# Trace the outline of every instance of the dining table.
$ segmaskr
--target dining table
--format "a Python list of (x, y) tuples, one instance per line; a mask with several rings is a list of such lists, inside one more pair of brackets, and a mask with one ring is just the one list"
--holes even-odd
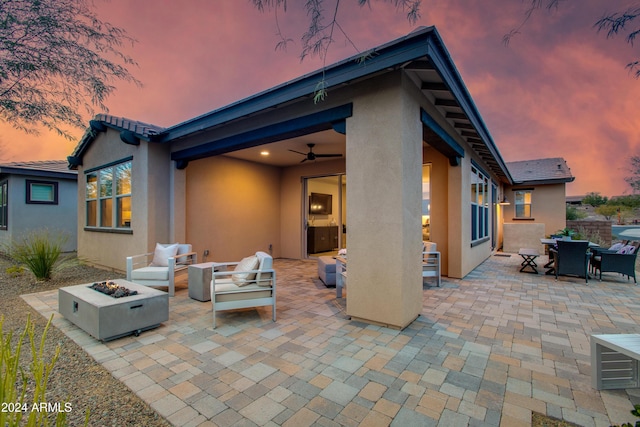
[[(545, 274), (550, 275), (555, 275), (554, 261), (550, 251), (549, 254), (549, 258), (548, 263), (544, 264), (544, 268), (546, 268)], [(540, 242), (548, 248), (555, 246), (558, 239), (548, 238), (540, 238)], [(595, 248), (600, 246), (599, 244), (589, 241), (589, 248)]]

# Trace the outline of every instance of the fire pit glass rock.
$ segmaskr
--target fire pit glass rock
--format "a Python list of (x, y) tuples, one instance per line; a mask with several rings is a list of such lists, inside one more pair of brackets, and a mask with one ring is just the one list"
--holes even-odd
[(97, 291), (110, 296), (114, 298), (118, 298), (135, 295), (139, 294), (136, 290), (131, 290), (112, 281), (108, 280), (106, 281), (93, 283), (89, 288), (93, 289)]

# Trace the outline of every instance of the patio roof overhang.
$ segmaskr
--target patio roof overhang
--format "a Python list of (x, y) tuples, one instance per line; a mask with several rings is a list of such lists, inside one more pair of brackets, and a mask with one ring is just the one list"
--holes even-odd
[[(510, 184), (513, 180), (497, 148), (435, 27), (423, 27), (403, 37), (371, 50), (364, 55), (355, 56), (216, 110), (165, 129), (155, 127), (152, 134), (124, 127), (120, 130), (130, 130), (132, 134), (121, 135), (124, 142), (130, 143), (140, 139), (161, 143), (169, 143), (196, 136), (202, 141), (198, 146), (172, 153), (178, 167), (184, 167), (191, 160), (262, 144), (273, 140), (279, 132), (285, 136), (290, 134), (276, 129), (263, 129), (254, 133), (246, 132), (222, 138), (214, 136), (216, 131), (223, 126), (276, 109), (313, 99), (318, 82), (324, 80), (328, 92), (352, 84), (400, 69), (404, 71), (434, 105), (441, 116), (478, 155), (492, 172), (503, 182)], [(449, 157), (452, 164), (459, 160), (461, 148), (446, 131), (425, 124), (426, 135), (430, 137), (429, 143)], [(83, 153), (94, 138), (98, 127), (92, 124), (93, 131), (84, 137), (74, 153), (73, 160), (81, 162)], [(341, 120), (334, 120), (312, 126), (296, 132), (311, 132), (335, 127)], [(118, 122), (109, 121), (109, 127), (118, 127)]]

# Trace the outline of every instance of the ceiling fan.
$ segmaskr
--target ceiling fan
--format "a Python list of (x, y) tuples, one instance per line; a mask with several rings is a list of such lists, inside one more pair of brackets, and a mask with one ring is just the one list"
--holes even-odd
[(342, 154), (336, 154), (338, 153), (330, 154), (317, 154), (313, 152), (313, 147), (316, 145), (312, 143), (307, 143), (309, 144), (305, 144), (309, 147), (309, 152), (305, 153), (290, 149), (289, 151), (299, 154), (304, 155), (305, 157), (301, 162), (301, 163), (306, 161), (308, 160), (312, 161), (317, 159), (315, 158), (337, 157), (342, 157)]

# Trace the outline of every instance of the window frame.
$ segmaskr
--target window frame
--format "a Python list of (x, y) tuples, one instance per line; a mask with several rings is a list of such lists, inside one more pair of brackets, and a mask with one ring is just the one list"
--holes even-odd
[[(25, 179), (26, 187), (26, 203), (30, 204), (59, 205), (58, 197), (59, 195), (58, 184), (60, 184), (56, 181), (37, 180)], [(33, 194), (33, 190), (32, 186), (35, 185), (44, 185), (51, 186), (52, 190), (52, 200), (40, 200), (34, 199)]]
[(9, 183), (8, 178), (4, 180), (0, 181), (0, 230), (8, 230), (8, 191)]
[[(132, 233), (131, 221), (132, 183), (131, 171), (132, 167), (132, 156), (124, 159), (86, 170), (85, 175), (85, 230), (92, 231), (101, 231), (127, 233)], [(125, 216), (124, 207), (128, 207)]]
[(488, 174), (473, 163), (470, 170), (471, 188), (471, 192), (470, 196), (471, 202), (471, 246), (474, 246), (490, 239), (490, 222), (491, 180)]
[[(523, 188), (521, 189), (513, 189), (514, 197), (514, 220), (533, 220), (533, 188)], [(518, 197), (518, 193), (522, 193), (524, 196), (522, 200), (526, 202), (526, 195), (529, 194), (529, 202), (519, 203)], [(519, 207), (523, 206), (523, 215), (519, 215)], [(527, 208), (528, 206), (528, 215), (526, 215)]]

